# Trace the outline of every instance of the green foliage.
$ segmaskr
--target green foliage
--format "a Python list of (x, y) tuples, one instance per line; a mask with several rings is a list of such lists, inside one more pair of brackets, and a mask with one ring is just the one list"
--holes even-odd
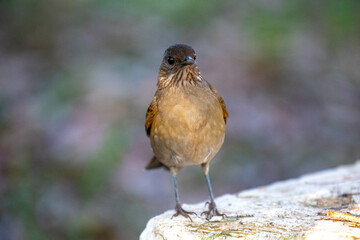
[(309, 29), (313, 28), (317, 32), (323, 33), (326, 37), (328, 42), (340, 44), (349, 37), (359, 33), (358, 23), (360, 19), (359, 13), (360, 9), (360, 2), (352, 0), (341, 1), (331, 0), (324, 3), (318, 3), (311, 1), (283, 1), (282, 4), (277, 4), (273, 6), (269, 3), (266, 7), (253, 3), (249, 4), (245, 13), (241, 19), (241, 23), (247, 30), (250, 34), (251, 40), (255, 42), (261, 51), (269, 52), (272, 56), (286, 47), (289, 42), (291, 36), (300, 29)]
[(347, 39), (352, 36), (360, 34), (358, 23), (360, 22), (360, 17), (359, 13), (360, 9), (360, 2), (355, 0), (351, 0), (339, 1), (333, 0), (324, 4), (324, 14), (323, 18), (324, 28), (325, 33), (330, 41), (333, 41), (338, 44), (343, 44), (342, 41)]
[(127, 146), (127, 141), (128, 136), (124, 128), (117, 126), (113, 126), (107, 133), (100, 149), (86, 165), (84, 169), (80, 173), (78, 177), (78, 184), (80, 192), (83, 196), (88, 198), (102, 190), (103, 188), (116, 169), (116, 166), (120, 163), (121, 157), (123, 153)]
[(278, 51), (286, 45), (289, 36), (302, 25), (307, 23), (308, 21), (306, 12), (303, 6), (297, 1), (285, 1), (283, 5), (271, 7), (269, 4), (268, 8), (254, 4), (250, 4), (243, 20), (242, 25), (250, 32), (250, 36), (261, 50), (273, 54)]
[(77, 76), (75, 76), (68, 72), (62, 72), (56, 76), (52, 78), (47, 82), (41, 82), (40, 87), (39, 85), (40, 92), (39, 96), (40, 110), (39, 114), (41, 114), (43, 118), (47, 119), (47, 118), (56, 116), (57, 117), (61, 117), (60, 115), (68, 113), (77, 102), (81, 98), (84, 93), (84, 82)]

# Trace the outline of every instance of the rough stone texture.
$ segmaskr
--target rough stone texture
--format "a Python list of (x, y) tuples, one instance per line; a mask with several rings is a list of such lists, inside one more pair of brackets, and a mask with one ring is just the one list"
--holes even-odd
[[(216, 199), (216, 203), (221, 211), (227, 214), (228, 218), (215, 217), (208, 221), (203, 217), (193, 217), (193, 222), (181, 217), (170, 218), (174, 213), (173, 209), (151, 219), (140, 236), (140, 240), (201, 239), (236, 239), (240, 238), (247, 239), (360, 239), (360, 223), (356, 223), (357, 216), (360, 212), (360, 161), (356, 164), (323, 171), (303, 176), (297, 179), (292, 179), (253, 189), (244, 191), (234, 195), (225, 195)], [(329, 210), (342, 213), (350, 213), (354, 215), (355, 221), (325, 219)], [(200, 213), (205, 210), (205, 202), (194, 205), (183, 204), (184, 209)]]

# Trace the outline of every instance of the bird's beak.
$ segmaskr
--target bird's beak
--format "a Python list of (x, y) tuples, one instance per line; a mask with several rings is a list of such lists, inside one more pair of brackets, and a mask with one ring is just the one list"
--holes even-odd
[(182, 61), (182, 65), (184, 66), (187, 65), (191, 65), (195, 63), (195, 60), (189, 56), (188, 55), (183, 63)]

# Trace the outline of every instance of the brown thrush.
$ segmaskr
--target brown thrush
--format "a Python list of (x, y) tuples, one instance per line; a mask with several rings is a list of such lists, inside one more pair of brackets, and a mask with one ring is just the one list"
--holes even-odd
[(217, 210), (208, 173), (209, 171), (209, 164), (219, 150), (223, 143), (225, 135), (225, 126), (228, 113), (224, 101), (217, 91), (202, 77), (196, 63), (196, 54), (192, 47), (184, 44), (176, 44), (169, 47), (165, 52), (159, 71), (157, 86), (157, 90), (147, 111), (146, 116), (145, 128), (147, 135), (150, 139), (152, 148), (155, 156), (151, 160), (145, 168), (148, 169), (164, 167), (172, 172), (175, 192), (176, 206), (174, 216), (183, 215), (191, 220), (189, 214), (195, 214), (192, 212), (185, 211), (181, 206), (178, 195), (176, 175), (179, 169), (185, 166), (192, 165), (201, 165), (204, 174), (208, 185), (210, 197), (209, 207), (208, 211), (203, 212), (208, 220), (215, 215), (225, 216)]

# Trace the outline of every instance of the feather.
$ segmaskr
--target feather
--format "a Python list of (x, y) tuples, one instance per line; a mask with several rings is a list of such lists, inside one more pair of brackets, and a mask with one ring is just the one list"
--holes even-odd
[(153, 121), (158, 112), (157, 109), (157, 100), (156, 95), (155, 95), (150, 105), (147, 110), (146, 117), (145, 126), (145, 130), (148, 137), (150, 137), (151, 129)]
[(223, 112), (223, 117), (226, 124), (227, 120), (227, 119), (229, 115), (224, 101), (220, 94), (218, 93), (216, 89), (211, 86), (212, 85), (208, 83), (211, 91), (213, 92), (215, 96), (218, 100), (222, 108)]
[(168, 170), (170, 169), (164, 165), (159, 161), (157, 159), (155, 156), (153, 156), (149, 163), (146, 165), (145, 169), (149, 170), (150, 169), (158, 168), (163, 167)]

